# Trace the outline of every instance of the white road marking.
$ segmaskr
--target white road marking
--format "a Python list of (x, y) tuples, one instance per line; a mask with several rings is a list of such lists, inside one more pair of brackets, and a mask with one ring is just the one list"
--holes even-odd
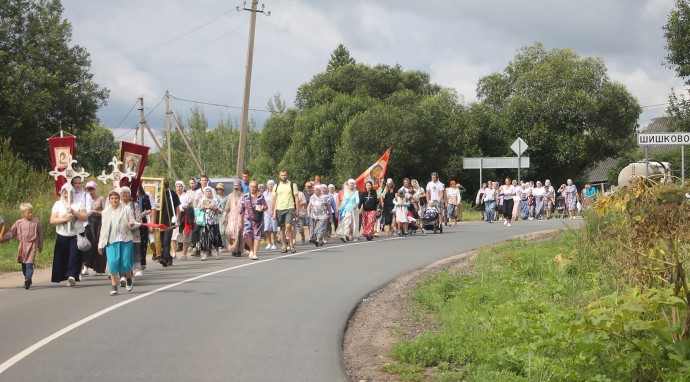
[[(95, 313), (70, 325), (35, 343), (6, 361), (0, 365), (0, 374), (31, 354), (54, 340), (75, 329), (108, 313), (116, 309), (165, 290), (193, 281), (217, 274), (244, 267), (284, 258), (291, 257), (307, 253), (319, 251), (326, 248), (322, 247), (309, 250), (251, 262), (211, 272), (197, 276), (168, 285), (159, 288), (118, 303)], [(369, 242), (363, 241), (329, 246), (328, 249), (354, 245), (366, 244), (398, 239), (397, 237), (381, 239)]]

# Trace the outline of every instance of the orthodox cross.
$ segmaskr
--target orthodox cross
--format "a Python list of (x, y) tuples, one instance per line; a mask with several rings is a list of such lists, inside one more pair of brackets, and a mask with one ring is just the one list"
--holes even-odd
[(107, 184), (108, 180), (113, 180), (113, 188), (119, 188), (121, 179), (125, 177), (131, 182), (132, 178), (136, 177), (137, 173), (132, 171), (129, 169), (125, 169), (125, 172), (120, 171), (120, 166), (123, 162), (119, 161), (115, 155), (109, 165), (113, 167), (113, 171), (109, 174), (106, 175), (105, 169), (102, 171), (102, 175), (99, 175), (97, 178), (105, 184)]
[[(68, 200), (67, 205), (71, 207), (72, 200), (73, 188), (71, 183), (74, 178), (80, 177), (85, 180), (90, 174), (82, 169), (78, 171), (72, 166), (78, 162), (72, 159), (71, 155), (67, 153), (67, 165), (64, 169), (60, 170), (62, 164), (58, 164), (53, 170), (49, 172), (49, 175), (53, 176), (56, 181), (61, 175), (67, 180)], [(68, 224), (68, 230), (71, 230), (71, 221)]]

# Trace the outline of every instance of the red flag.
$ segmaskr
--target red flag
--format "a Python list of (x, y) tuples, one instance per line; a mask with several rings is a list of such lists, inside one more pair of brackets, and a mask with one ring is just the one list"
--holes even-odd
[[(49, 143), (51, 157), (51, 161), (53, 169), (63, 170), (68, 166), (67, 159), (68, 155), (74, 157), (74, 148), (75, 136), (69, 136), (67, 137), (53, 137), (48, 139)], [(60, 189), (67, 180), (63, 176), (59, 176), (54, 182), (57, 195), (60, 195)]]
[(386, 171), (391, 151), (391, 148), (387, 148), (389, 149), (380, 157), (378, 161), (373, 164), (366, 170), (356, 179), (356, 183), (357, 189), (361, 192), (365, 191), (365, 186), (367, 181), (371, 181), (373, 184), (373, 189), (375, 190), (379, 188), (382, 179), (384, 178)]
[(121, 156), (120, 160), (123, 162), (121, 170), (119, 171), (126, 172), (130, 170), (137, 173), (137, 176), (130, 181), (127, 177), (120, 181), (120, 185), (130, 187), (132, 194), (132, 198), (135, 199), (138, 191), (141, 180), (146, 164), (148, 154), (150, 147), (122, 141), (121, 144)]

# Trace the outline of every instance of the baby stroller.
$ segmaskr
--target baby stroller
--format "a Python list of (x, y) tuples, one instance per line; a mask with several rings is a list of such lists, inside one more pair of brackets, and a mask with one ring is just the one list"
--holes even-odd
[(424, 212), (422, 222), (422, 226), (424, 230), (433, 230), (434, 233), (440, 232), (442, 235), (443, 231), (443, 227), (440, 223), (440, 214), (438, 210), (435, 205), (430, 205)]
[(556, 199), (556, 204), (555, 209), (556, 211), (555, 216), (558, 218), (565, 218), (567, 215), (567, 210), (566, 206), (565, 197), (559, 195)]

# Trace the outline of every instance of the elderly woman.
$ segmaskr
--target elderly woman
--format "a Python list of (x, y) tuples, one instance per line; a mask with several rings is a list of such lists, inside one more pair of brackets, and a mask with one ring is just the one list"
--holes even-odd
[(132, 271), (133, 267), (132, 263), (134, 246), (133, 241), (132, 229), (140, 226), (141, 222), (135, 222), (131, 207), (121, 203), (121, 191), (117, 189), (109, 192), (108, 197), (108, 205), (104, 210), (102, 214), (103, 218), (103, 223), (99, 239), (98, 248), (99, 255), (106, 254), (112, 287), (109, 295), (113, 296), (118, 294), (118, 281), (119, 275), (125, 275), (125, 284), (128, 291), (133, 289)]
[(220, 220), (218, 215), (222, 210), (220, 209), (218, 200), (214, 198), (212, 188), (208, 186), (203, 188), (203, 198), (199, 200), (199, 208), (202, 209), (205, 216), (205, 223), (200, 232), (200, 247), (202, 251), (201, 261), (205, 261), (207, 257), (212, 255), (213, 250), (215, 250), (217, 259), (220, 259), (220, 249), (223, 245), (219, 227)]
[(543, 218), (544, 194), (545, 190), (541, 182), (542, 181), (536, 181), (536, 187), (532, 191), (532, 195), (534, 196), (535, 202), (535, 211), (534, 216), (537, 220), (541, 220)]
[(558, 191), (564, 194), (569, 217), (570, 219), (574, 219), (577, 211), (577, 204), (579, 201), (579, 197), (578, 193), (577, 188), (573, 183), (571, 179), (567, 179), (567, 185), (561, 185)]
[(86, 186), (86, 190), (90, 195), (93, 202), (93, 206), (92, 211), (88, 218), (89, 225), (86, 229), (85, 233), (91, 244), (91, 248), (84, 252), (82, 275), (86, 276), (89, 275), (88, 268), (92, 268), (96, 274), (101, 274), (105, 273), (107, 263), (105, 257), (98, 255), (97, 246), (100, 235), (101, 221), (101, 213), (105, 207), (105, 198), (97, 194), (97, 184), (93, 181), (89, 181)]
[(263, 232), (264, 216), (264, 212), (268, 210), (268, 206), (262, 194), (259, 193), (256, 181), (250, 181), (249, 186), (250, 192), (243, 195), (243, 199), (239, 206), (240, 222), (243, 224), (244, 232), (243, 236), (250, 248), (249, 259), (257, 260), (260, 247), (260, 243)]
[[(228, 197), (225, 193), (225, 187), (223, 183), (218, 183), (215, 187), (216, 195), (216, 199), (218, 203), (220, 210), (220, 215), (224, 210), (227, 203)], [(226, 228), (224, 223), (221, 218), (219, 221), (219, 231), (221, 234), (222, 246), (224, 249), (227, 245), (227, 238), (222, 234)]]
[(543, 204), (545, 212), (547, 219), (551, 219), (551, 217), (556, 198), (556, 194), (554, 188), (553, 188), (549, 179), (546, 179), (544, 183), (544, 193)]
[[(279, 231), (276, 220), (271, 217), (270, 211), (265, 211), (264, 216), (264, 230), (266, 238), (267, 243), (266, 250), (276, 249), (277, 236), (277, 232)], [(275, 180), (267, 180), (265, 191), (262, 191), (260, 187), (258, 192), (262, 193), (267, 205), (270, 205), (274, 197)]]
[(310, 225), (310, 242), (317, 246), (322, 245), (326, 234), (326, 230), (331, 212), (331, 206), (326, 185), (315, 185), (313, 194), (310, 198), (307, 207), (307, 216), (309, 219)]
[(233, 191), (229, 194), (223, 214), (222, 219), (226, 228), (224, 234), (227, 240), (228, 245), (228, 249), (232, 254), (233, 257), (240, 257), (243, 248), (242, 239), (242, 226), (239, 214), (239, 206), (243, 198), (243, 194), (241, 184), (241, 180), (236, 179), (233, 185)]
[(354, 179), (350, 179), (346, 182), (348, 186), (343, 191), (342, 201), (339, 208), (340, 216), (340, 222), (335, 234), (340, 236), (341, 241), (346, 242), (347, 240), (358, 236), (357, 222), (355, 211), (359, 203), (359, 194), (355, 187), (355, 183)]
[(50, 223), (56, 226), (56, 239), (53, 262), (51, 281), (57, 283), (67, 280), (70, 287), (74, 287), (79, 278), (82, 265), (77, 246), (77, 234), (89, 217), (84, 205), (69, 198), (72, 186), (66, 183), (62, 187), (60, 193), (60, 199), (53, 205), (50, 219)]

